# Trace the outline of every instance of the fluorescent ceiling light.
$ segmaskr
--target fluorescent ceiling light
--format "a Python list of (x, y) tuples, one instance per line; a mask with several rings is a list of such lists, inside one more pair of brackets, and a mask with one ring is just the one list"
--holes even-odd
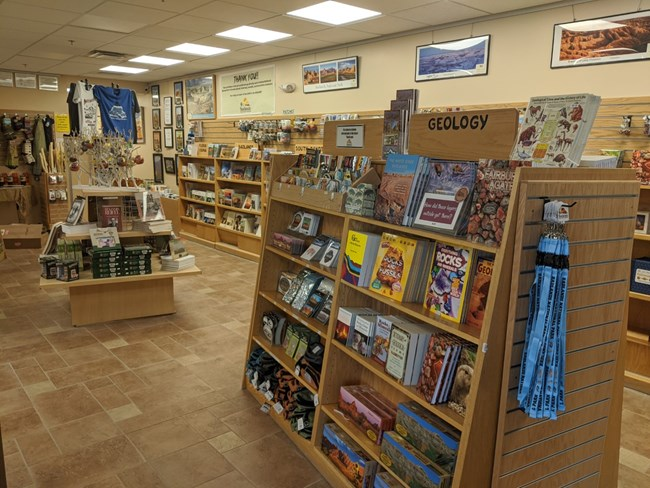
[(595, 20), (591, 20), (572, 22), (573, 23), (560, 24), (561, 27), (567, 30), (574, 31), (579, 31), (584, 32), (602, 30), (607, 30), (622, 27), (626, 25), (617, 23), (596, 19)]
[(241, 26), (236, 28), (215, 34), (217, 36), (242, 40), (251, 42), (264, 43), (284, 38), (291, 37), (291, 34), (248, 26)]
[(99, 69), (100, 71), (104, 71), (121, 73), (136, 74), (144, 72), (149, 71), (148, 69), (131, 67), (121, 66), (110, 65)]
[(382, 13), (334, 1), (326, 1), (311, 6), (289, 12), (288, 15), (302, 18), (313, 21), (325, 23), (333, 25), (341, 25), (378, 16)]
[(203, 56), (210, 56), (219, 54), (231, 51), (228, 49), (197, 44), (189, 43), (184, 43), (165, 49), (168, 51), (178, 52), (182, 53), (198, 55)]
[(147, 64), (159, 65), (164, 66), (169, 66), (177, 64), (184, 62), (183, 60), (174, 59), (151, 56), (145, 56), (141, 56), (128, 60), (131, 62)]

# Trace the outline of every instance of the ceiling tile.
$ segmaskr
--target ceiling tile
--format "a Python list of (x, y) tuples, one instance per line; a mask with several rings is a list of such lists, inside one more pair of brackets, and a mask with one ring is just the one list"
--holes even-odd
[(237, 51), (225, 54), (223, 60), (227, 59), (230, 61), (230, 65), (242, 64), (250, 62), (262, 61), (262, 60), (266, 61), (268, 57), (252, 53), (246, 53), (241, 51)]
[(22, 56), (15, 56), (7, 61), (3, 62), (0, 67), (8, 69), (19, 70), (30, 72), (36, 72), (49, 70), (53, 66), (58, 65), (60, 61), (43, 58), (26, 56)]
[(92, 64), (85, 63), (74, 61), (66, 61), (51, 67), (50, 70), (58, 74), (65, 75), (77, 76), (81, 76), (97, 72), (99, 66)]
[(156, 26), (151, 26), (138, 30), (135, 35), (170, 41), (175, 44), (169, 44), (172, 45), (187, 42), (195, 42), (196, 39), (201, 37), (201, 34), (184, 30), (169, 28), (162, 29)]
[[(107, 46), (118, 45), (137, 46), (149, 51), (163, 49), (172, 45), (169, 40), (151, 38), (138, 35), (128, 35), (130, 36), (125, 36), (114, 42), (101, 45), (102, 49), (113, 50)], [(121, 49), (114, 49), (119, 52)]]
[(487, 1), (483, 0), (455, 0), (454, 3), (461, 4), (473, 8), (493, 13), (498, 13), (541, 5), (556, 3), (556, 0), (518, 0), (514, 6), (512, 0), (491, 0)]
[[(203, 6), (192, 10), (191, 15), (216, 20), (223, 22), (239, 25), (248, 25), (271, 17), (278, 16), (277, 12), (273, 12), (268, 10), (250, 8), (242, 5), (236, 5), (219, 1), (215, 1)], [(267, 4), (271, 4), (270, 0)]]
[(278, 16), (251, 24), (256, 27), (290, 33), (297, 36), (325, 29), (331, 27), (331, 26), (319, 23), (302, 20), (297, 19), (285, 15), (281, 16)]
[[(82, 13), (89, 11), (104, 1), (105, 0), (85, 0), (81, 1), (77, 0), (47, 0), (47, 7), (49, 8), (73, 12)], [(42, 6), (44, 2), (41, 0), (20, 0), (20, 3), (30, 5)]]
[(242, 6), (247, 6), (253, 8), (258, 8), (279, 13), (284, 13), (306, 7), (318, 3), (318, 0), (274, 0), (270, 2), (266, 0), (228, 0), (228, 3), (236, 4)]
[(482, 11), (448, 1), (441, 1), (428, 5), (399, 11), (394, 13), (393, 16), (417, 22), (422, 22), (434, 26), (487, 15), (485, 11)]
[(22, 51), (20, 55), (33, 56), (62, 61), (66, 60), (76, 55), (83, 54), (83, 50), (76, 49), (68, 51), (64, 49), (59, 50), (46, 47), (42, 45), (33, 45)]
[(211, 19), (203, 18), (192, 15), (181, 15), (160, 23), (156, 28), (171, 28), (189, 31), (206, 35), (214, 35), (215, 33), (224, 31), (238, 26), (238, 24), (227, 23)]
[(41, 37), (53, 32), (62, 27), (59, 25), (42, 22), (12, 18), (2, 15), (0, 18), (0, 31), (5, 30), (18, 30), (22, 32), (40, 34)]
[(267, 57), (267, 58), (274, 57), (284, 56), (298, 53), (299, 50), (286, 47), (276, 46), (272, 44), (263, 44), (262, 45), (250, 47), (236, 52), (241, 53), (249, 53), (261, 55)]
[(233, 51), (250, 47), (252, 43), (219, 37), (213, 35), (196, 40), (195, 43), (205, 45), (216, 47), (220, 47), (225, 49), (229, 49)]
[(56, 32), (56, 36), (77, 41), (81, 39), (103, 42), (104, 43), (112, 42), (124, 37), (124, 34), (104, 31), (103, 30), (91, 29), (82, 27), (70, 26), (70, 25), (62, 28)]
[(382, 16), (377, 18), (366, 21), (346, 25), (345, 27), (354, 30), (358, 30), (364, 32), (368, 32), (380, 35), (385, 35), (427, 27), (427, 24), (420, 22), (416, 22), (391, 16)]
[(26, 7), (23, 2), (13, 1), (5, 1), (0, 6), (0, 15), (10, 17), (53, 24), (64, 25), (80, 15), (76, 12), (69, 12), (33, 5)]
[(99, 58), (93, 58), (86, 56), (77, 56), (70, 59), (69, 61), (79, 62), (81, 63), (93, 65), (99, 67), (116, 64), (120, 64), (124, 62), (119, 59)]
[[(396, 11), (401, 10), (423, 6), (430, 4), (437, 3), (439, 0), (401, 0), (397, 1), (393, 0), (354, 0), (354, 5), (360, 7), (380, 12), (383, 14), (390, 14)], [(485, 3), (492, 0), (481, 0)]]
[(303, 37), (316, 39), (318, 40), (333, 41), (339, 44), (358, 41), (373, 38), (378, 36), (372, 34), (339, 27), (335, 28), (331, 28), (316, 32), (304, 35)]
[(197, 7), (206, 4), (210, 0), (166, 0), (162, 3), (161, 0), (117, 0), (117, 3), (132, 5), (154, 9), (157, 9), (171, 12), (182, 13), (188, 12)]
[(105, 17), (126, 21), (140, 20), (148, 24), (156, 24), (172, 17), (175, 14), (165, 11), (150, 7), (145, 7), (123, 3), (119, 3), (111, 1), (106, 1), (88, 13), (96, 16)]
[(139, 46), (128, 44), (124, 44), (120, 42), (103, 44), (96, 49), (104, 51), (109, 51), (113, 52), (122, 53), (128, 58), (131, 58), (143, 55), (150, 55), (154, 50), (150, 48), (143, 46)]
[(43, 35), (38, 33), (22, 32), (18, 30), (6, 29), (0, 29), (0, 41), (2, 41), (2, 47), (7, 48), (11, 47), (13, 49), (20, 47), (26, 47), (43, 38)]
[(272, 43), (274, 45), (298, 49), (302, 51), (306, 51), (330, 47), (337, 43), (330, 40), (323, 40), (311, 39), (304, 37), (293, 37), (285, 39)]
[(71, 25), (88, 28), (121, 33), (130, 33), (148, 25), (148, 24), (141, 22), (136, 22), (129, 20), (120, 20), (108, 17), (86, 14), (71, 22)]

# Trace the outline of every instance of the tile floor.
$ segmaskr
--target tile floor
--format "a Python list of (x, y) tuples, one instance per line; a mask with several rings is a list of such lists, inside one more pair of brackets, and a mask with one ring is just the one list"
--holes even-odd
[[(8, 259), (0, 263), (0, 419), (9, 487), (168, 488), (325, 488), (329, 486), (272, 421), (260, 412), (256, 401), (240, 389), (256, 264), (193, 244), (189, 244), (204, 275), (175, 280), (177, 314), (74, 328), (69, 325), (67, 292), (39, 290), (37, 251), (9, 251)], [(619, 488), (650, 486), (650, 449), (646, 441), (650, 432), (650, 397), (631, 390), (625, 390)], [(278, 460), (269, 470), (265, 463), (270, 459)]]

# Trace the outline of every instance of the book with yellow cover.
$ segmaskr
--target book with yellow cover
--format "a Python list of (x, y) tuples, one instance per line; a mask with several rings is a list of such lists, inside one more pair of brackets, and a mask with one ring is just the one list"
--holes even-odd
[(417, 240), (389, 233), (383, 232), (374, 266), (369, 289), (380, 294), (401, 302), (404, 297), (409, 278), (410, 271), (412, 266), (418, 244)]

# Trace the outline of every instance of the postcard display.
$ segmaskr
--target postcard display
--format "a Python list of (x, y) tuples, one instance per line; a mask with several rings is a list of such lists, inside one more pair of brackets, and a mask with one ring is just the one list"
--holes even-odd
[[(376, 472), (377, 486), (385, 486), (386, 477), (404, 475), (404, 463), (421, 473), (439, 476), (440, 463), (422, 454), (398, 425), (385, 424), (392, 409), (408, 405), (420, 408), (453, 438), (456, 432), (455, 463), (446, 465), (453, 478), (441, 476), (433, 486), (522, 486), (548, 476), (565, 485), (589, 476), (605, 481), (600, 486), (615, 486), (620, 432), (622, 369), (616, 366), (626, 294), (623, 283), (611, 290), (611, 280), (627, 282), (638, 187), (630, 170), (518, 168), (515, 174), (509, 211), (499, 247), (414, 227), (406, 227), (311, 205), (307, 198), (301, 203), (282, 199), (272, 190), (265, 219), (266, 228), (258, 272), (247, 356), (263, 354), (278, 378), (292, 377), (296, 388), (308, 396), (316, 407), (307, 424), (295, 422), (294, 411), (287, 412), (272, 394), (273, 377), (263, 382), (248, 369), (242, 384), (333, 486), (361, 486), (365, 475)], [(395, 234), (416, 240), (440, 241), (491, 258), (491, 281), (480, 328), (446, 319), (424, 308), (422, 302), (406, 302), (344, 280), (346, 236), (350, 233)], [(555, 422), (530, 419), (516, 407), (517, 374), (526, 325), (527, 298), (541, 227), (543, 197), (551, 198), (574, 194), (577, 201), (567, 228), (572, 247), (571, 265), (582, 265), (569, 271), (566, 409)], [(357, 316), (365, 331), (379, 313), (390, 321), (397, 315), (422, 325), (431, 334), (438, 331), (454, 341), (474, 345), (474, 358), (459, 360), (474, 362), (473, 373), (466, 387), (464, 416), (446, 403), (431, 404), (418, 390), (418, 372), (412, 371), (409, 382), (397, 379), (369, 349), (348, 347), (337, 324), (339, 317)], [(285, 232), (294, 215), (302, 210), (321, 217), (317, 233), (342, 238), (337, 267), (328, 267), (272, 245), (273, 232)], [(478, 145), (472, 134), (454, 136), (463, 160), (477, 160), (484, 157), (507, 159), (514, 144), (517, 127), (517, 110), (505, 109), (473, 113), (488, 126), (493, 119), (499, 129), (482, 135)], [(263, 319), (271, 314), (282, 316), (292, 329), (299, 328), (312, 346), (323, 350), (322, 365), (317, 383), (306, 373), (299, 356), (269, 335)], [(306, 315), (285, 300), (291, 280), (299, 275), (316, 277), (320, 283), (331, 281), (331, 303), (326, 322)], [(427, 132), (426, 127), (438, 127), (426, 119), (446, 114), (418, 114), (411, 120), (411, 132), (419, 141), (418, 154), (452, 160), (453, 146), (447, 138), (440, 154), (425, 142), (445, 135)], [(363, 405), (371, 405), (380, 417), (377, 424), (354, 408), (342, 416), (343, 386)], [(341, 454), (354, 464), (360, 475), (351, 482), (332, 461), (332, 452)], [(594, 325), (607, 334), (606, 345), (600, 335), (585, 329)], [(597, 252), (592, 242), (602, 240)], [(300, 434), (308, 426), (309, 435)]]

